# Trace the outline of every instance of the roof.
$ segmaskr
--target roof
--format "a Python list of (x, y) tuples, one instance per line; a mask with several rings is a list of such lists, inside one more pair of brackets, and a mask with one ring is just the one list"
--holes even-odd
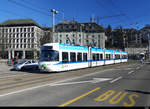
[(24, 26), (25, 24), (25, 26), (29, 25), (32, 26), (36, 26), (40, 27), (40, 25), (38, 23), (31, 19), (16, 19), (12, 20), (7, 20), (1, 23), (1, 26)]
[(100, 32), (104, 32), (104, 28), (103, 27), (99, 25), (94, 22), (89, 22), (79, 23), (75, 21), (64, 21), (56, 25), (55, 31), (60, 32), (68, 32), (77, 31), (81, 31), (82, 28), (82, 31), (90, 33), (91, 32), (99, 33)]

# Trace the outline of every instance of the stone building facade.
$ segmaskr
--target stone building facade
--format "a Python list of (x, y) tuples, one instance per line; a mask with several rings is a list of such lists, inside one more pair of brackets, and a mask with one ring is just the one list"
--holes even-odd
[(105, 48), (105, 43), (106, 37), (104, 31), (104, 29), (100, 26), (95, 23), (91, 22), (87, 23), (80, 23), (73, 21), (65, 21), (60, 23), (55, 26), (55, 31), (53, 35), (53, 42), (67, 44), (79, 45), (84, 46), (90, 46), (100, 48)]
[(17, 57), (20, 59), (31, 58), (36, 58), (38, 54), (39, 56), (40, 46), (40, 38), (43, 34), (43, 30), (41, 28), (36, 22), (31, 19), (22, 19), (18, 20), (8, 20), (2, 23), (1, 22), (0, 29), (0, 43), (4, 45), (4, 49), (7, 55), (8, 55), (7, 58), (10, 59)]
[(52, 29), (53, 28), (46, 27), (42, 27), (32, 19), (19, 19), (15, 20), (9, 20), (5, 21), (0, 24), (0, 52), (5, 52), (5, 58), (10, 59), (17, 57), (17, 58), (21, 59), (38, 58), (40, 54), (40, 50), (41, 46), (45, 43), (58, 43), (69, 44), (85, 46), (90, 46), (100, 48), (105, 48), (105, 43), (106, 37), (103, 28), (95, 23), (91, 22), (85, 23), (79, 23), (75, 21), (64, 21), (60, 23), (55, 26), (55, 31), (53, 34)]

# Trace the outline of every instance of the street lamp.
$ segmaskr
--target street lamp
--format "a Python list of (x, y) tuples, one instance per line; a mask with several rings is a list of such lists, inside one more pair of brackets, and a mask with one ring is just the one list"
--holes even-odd
[(51, 11), (53, 14), (53, 22), (52, 29), (53, 27), (52, 32), (52, 42), (53, 40), (55, 29), (55, 14), (59, 14), (57, 13), (59, 12), (54, 9), (51, 9)]

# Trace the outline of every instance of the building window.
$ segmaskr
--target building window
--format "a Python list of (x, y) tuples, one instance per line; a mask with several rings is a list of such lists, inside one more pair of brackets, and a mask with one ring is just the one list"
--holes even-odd
[(81, 39), (79, 39), (79, 43), (81, 43)]
[(34, 28), (31, 28), (31, 31), (34, 32)]
[(22, 48), (22, 44), (21, 43), (20, 48)]
[(60, 45), (62, 42), (61, 38), (59, 41)]
[(87, 40), (88, 39), (88, 35), (86, 35)]
[(61, 36), (60, 34), (59, 39), (62, 39), (62, 35)]
[(17, 32), (19, 32), (19, 28), (17, 28)]
[(32, 37), (34, 37), (34, 33), (32, 33)]
[(21, 37), (24, 35), (21, 33), (20, 36)]
[(22, 32), (22, 28), (20, 28), (20, 32)]
[(73, 34), (73, 38), (75, 38), (75, 34)]
[(89, 44), (89, 40), (86, 40), (86, 44)]
[(26, 44), (24, 44), (24, 48), (26, 48)]
[(81, 38), (81, 34), (79, 34), (79, 38)]
[(28, 32), (30, 32), (30, 28), (28, 28)]
[(10, 27), (9, 32), (11, 32), (11, 28)]
[(98, 36), (99, 41), (101, 36), (99, 35), (98, 35)]
[(22, 43), (23, 38), (22, 40), (21, 38), (20, 42)]
[(17, 37), (18, 39), (19, 35), (17, 32)]
[(27, 37), (30, 37), (30, 33), (29, 32)]
[(32, 43), (34, 43), (34, 39), (32, 39)]
[(19, 48), (19, 45), (17, 44), (16, 48)]
[(26, 33), (24, 33), (24, 37), (26, 37)]
[(92, 36), (93, 40), (95, 36), (93, 34)]
[(75, 44), (75, 39), (74, 40), (73, 38), (72, 43)]
[(69, 40), (67, 38), (66, 40), (66, 44), (69, 44)]
[(26, 32), (26, 28), (24, 28), (24, 32)]
[(69, 44), (69, 38), (67, 33), (66, 38), (66, 44)]
[(13, 32), (15, 32), (15, 28), (13, 28)]

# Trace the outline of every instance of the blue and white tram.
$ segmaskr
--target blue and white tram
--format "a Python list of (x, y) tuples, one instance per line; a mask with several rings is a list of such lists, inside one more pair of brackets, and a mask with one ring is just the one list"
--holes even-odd
[[(94, 48), (88, 47), (71, 45), (54, 43), (50, 43), (48, 44), (44, 44), (41, 49), (41, 55), (39, 65), (39, 67), (41, 71), (52, 72), (56, 72), (72, 70), (77, 69), (86, 68), (91, 67), (104, 65), (111, 64), (115, 63), (114, 59), (115, 57), (115, 53), (118, 53), (113, 50), (106, 50), (98, 48)], [(121, 52), (119, 52), (120, 58), (119, 57), (120, 61), (118, 62), (121, 62), (121, 56)], [(125, 54), (122, 56), (125, 57)], [(125, 53), (124, 51), (123, 53)], [(125, 63), (125, 60), (124, 61)]]
[(91, 54), (90, 52), (89, 57), (90, 55), (93, 57), (89, 58), (89, 59), (88, 62), (92, 65), (88, 67), (100, 66), (105, 64), (104, 61), (104, 50), (99, 48), (89, 48), (89, 52), (91, 49)]
[(122, 53), (121, 62), (127, 62), (128, 60), (128, 53), (123, 51), (122, 51), (121, 55)]
[(106, 48), (105, 53), (105, 65), (112, 64), (116, 63), (114, 61), (114, 50), (107, 50)]
[(114, 58), (115, 62), (116, 63), (121, 63), (121, 51), (115, 50), (114, 56), (115, 54), (115, 60)]

